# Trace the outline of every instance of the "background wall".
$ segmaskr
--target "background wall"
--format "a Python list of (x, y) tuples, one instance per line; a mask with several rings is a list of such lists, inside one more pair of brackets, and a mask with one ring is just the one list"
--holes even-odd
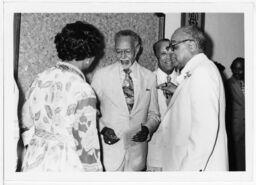
[[(211, 39), (213, 48), (212, 49), (212, 54), (211, 59), (220, 63), (226, 67), (225, 71), (226, 77), (230, 77), (232, 74), (230, 68), (232, 61), (237, 57), (244, 57), (244, 15), (241, 13), (205, 13), (205, 32)], [(173, 32), (180, 26), (181, 14), (166, 14), (166, 18), (165, 37), (170, 38)]]
[[(114, 33), (122, 29), (131, 29), (137, 32), (142, 38), (144, 49), (139, 62), (144, 66), (151, 70), (155, 68), (156, 61), (152, 49), (153, 43), (158, 40), (159, 19), (153, 14), (145, 13), (138, 13), (136, 14), (21, 14), (20, 41), (19, 62), (18, 69), (18, 77), (22, 91), (25, 92), (34, 78), (36, 74), (42, 71), (47, 67), (53, 66), (58, 60), (53, 40), (56, 34), (68, 23), (74, 22), (78, 20), (83, 20), (93, 24), (101, 30), (105, 37), (106, 48), (105, 49), (105, 54), (97, 67), (101, 67), (109, 64), (115, 61), (113, 36), (114, 38)], [(205, 31), (211, 39), (212, 43), (212, 50), (211, 59), (220, 63), (225, 66), (226, 77), (231, 77), (230, 64), (237, 57), (244, 57), (244, 15), (240, 13), (206, 13), (205, 18)], [(170, 14), (166, 14), (165, 31), (165, 37), (170, 38), (172, 33), (180, 26), (181, 20), (181, 13), (172, 13)], [(92, 73), (87, 76), (90, 80)]]
[[(152, 13), (122, 14), (105, 14), (101, 13), (97, 14), (43, 14), (21, 14), (20, 39), (20, 45), (18, 69), (18, 79), (23, 93), (26, 91), (37, 73), (38, 74), (48, 67), (54, 66), (58, 60), (57, 54), (54, 43), (54, 37), (66, 24), (80, 20), (90, 23), (98, 27), (105, 37), (105, 54), (97, 67), (101, 67), (109, 64), (115, 62), (114, 45), (114, 34), (123, 29), (130, 29), (135, 31), (141, 36), (143, 44), (143, 52), (140, 58), (139, 63), (151, 70), (155, 68), (156, 63), (152, 48), (153, 43), (158, 40), (159, 18)], [(91, 79), (92, 73), (88, 75), (89, 80)]]

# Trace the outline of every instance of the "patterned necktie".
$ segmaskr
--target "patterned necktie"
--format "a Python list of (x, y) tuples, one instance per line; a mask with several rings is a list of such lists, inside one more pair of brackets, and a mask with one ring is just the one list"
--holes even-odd
[(171, 82), (171, 75), (167, 75), (166, 79), (167, 77), (167, 83)]
[[(171, 94), (169, 94), (164, 91), (163, 92), (163, 93), (166, 99), (169, 99), (170, 95)], [(166, 78), (167, 80), (166, 81), (167, 83), (171, 82), (171, 78), (170, 75), (167, 75)]]
[(125, 76), (122, 87), (123, 89), (124, 94), (125, 98), (128, 108), (129, 112), (131, 112), (134, 102), (134, 88), (132, 79), (130, 75), (131, 71), (129, 68), (127, 69), (122, 70), (125, 72)]

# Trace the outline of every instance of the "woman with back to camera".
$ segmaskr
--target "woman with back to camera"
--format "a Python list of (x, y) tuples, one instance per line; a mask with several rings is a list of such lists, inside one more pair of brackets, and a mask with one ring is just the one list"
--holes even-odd
[(103, 51), (104, 47), (104, 38), (100, 31), (92, 25), (78, 21), (74, 23), (68, 24), (55, 37), (55, 41), (58, 56), (61, 60), (53, 67), (37, 75), (26, 95), (26, 101), (23, 107), (22, 113), (23, 117), (22, 124), (25, 131), (22, 135), (24, 144), (27, 148), (22, 165), (22, 171), (52, 171), (56, 172), (71, 171), (102, 171), (102, 165), (100, 159), (100, 148), (98, 134), (96, 126), (96, 96), (90, 85), (86, 82), (85, 77), (81, 71), (89, 68), (97, 55)]

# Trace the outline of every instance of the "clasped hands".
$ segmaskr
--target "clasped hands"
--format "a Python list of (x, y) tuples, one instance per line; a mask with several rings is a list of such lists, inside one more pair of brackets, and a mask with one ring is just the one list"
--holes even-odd
[[(105, 143), (110, 145), (114, 144), (120, 140), (121, 139), (117, 137), (113, 129), (106, 127), (104, 127), (102, 131), (101, 132), (102, 136), (103, 134), (103, 138)], [(137, 142), (142, 142), (146, 141), (148, 137), (149, 131), (147, 127), (142, 125), (141, 128), (141, 130), (135, 134), (132, 138), (132, 141)]]
[(178, 86), (170, 82), (167, 83), (163, 83), (158, 85), (156, 88), (159, 89), (163, 90), (164, 94), (171, 95), (174, 93), (177, 87)]

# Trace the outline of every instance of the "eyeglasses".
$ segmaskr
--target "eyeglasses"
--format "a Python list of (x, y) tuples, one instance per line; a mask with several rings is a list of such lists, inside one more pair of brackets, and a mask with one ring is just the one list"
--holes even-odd
[(171, 49), (171, 51), (175, 51), (176, 50), (178, 45), (185, 42), (190, 41), (195, 41), (191, 39), (186, 39), (178, 42), (177, 42), (174, 44), (171, 43), (166, 49), (168, 50)]
[(127, 55), (131, 55), (132, 51), (129, 49), (122, 50), (116, 49), (115, 51), (118, 56), (121, 56), (122, 54)]

